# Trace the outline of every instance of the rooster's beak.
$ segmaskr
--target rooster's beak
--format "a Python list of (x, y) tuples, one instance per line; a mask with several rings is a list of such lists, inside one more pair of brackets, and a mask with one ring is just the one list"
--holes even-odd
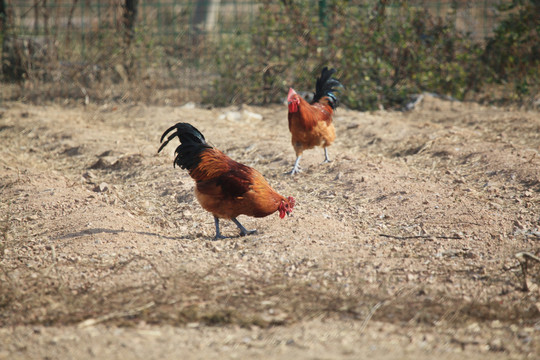
[(293, 88), (290, 88), (289, 90), (287, 100), (289, 104), (291, 101), (291, 97), (297, 94)]

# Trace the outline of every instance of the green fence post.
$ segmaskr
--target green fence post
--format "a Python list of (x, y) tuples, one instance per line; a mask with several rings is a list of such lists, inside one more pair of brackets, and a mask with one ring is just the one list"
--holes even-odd
[(319, 15), (319, 19), (322, 25), (326, 28), (327, 26), (327, 4), (326, 0), (320, 0), (318, 1)]
[(81, 45), (81, 56), (84, 57), (85, 55), (85, 39), (84, 16), (84, 11), (85, 1), (81, 1)]

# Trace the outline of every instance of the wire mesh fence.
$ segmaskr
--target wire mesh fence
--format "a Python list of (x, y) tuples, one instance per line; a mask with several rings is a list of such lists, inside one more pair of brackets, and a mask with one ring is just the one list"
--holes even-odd
[[(85, 50), (94, 45), (98, 34), (110, 35), (111, 30), (121, 35), (125, 24), (126, 1), (122, 0), (99, 0), (95, 1), (81, 0), (25, 0), (11, 1), (7, 0), (6, 5), (6, 17), (10, 17), (6, 32), (23, 36), (52, 36), (61, 40), (76, 41), (81, 44), (80, 51), (84, 54)], [(142, 0), (137, 2), (136, 27), (159, 42), (172, 43), (184, 38), (200, 34), (211, 35), (247, 33), (255, 25), (256, 15), (262, 2), (254, 0), (230, 0), (226, 1), (204, 0), (200, 1), (190, 0), (164, 1), (158, 0)], [(502, 2), (500, 0), (468, 1), (444, 0), (417, 0), (408, 2), (413, 6), (426, 9), (435, 16), (445, 18), (451, 11), (456, 13), (454, 20), (457, 29), (471, 34), (475, 40), (481, 41), (490, 36), (500, 16), (497, 6)], [(326, 21), (331, 1), (312, 0), (308, 2), (310, 6), (318, 8), (322, 26), (332, 26)], [(350, 7), (360, 7), (367, 18), (376, 7), (379, 1), (350, 1)], [(399, 2), (387, 4), (391, 14), (399, 12)]]
[[(261, 19), (267, 27), (271, 20), (265, 19), (260, 9), (279, 6), (267, 0), (97, 0), (2, 0), (0, 9), (2, 48), (2, 69), (4, 80), (33, 77), (52, 80), (65, 77), (65, 73), (78, 74), (97, 81), (106, 76), (125, 81), (141, 76), (150, 77), (164, 86), (172, 86), (205, 91), (219, 76), (218, 68), (224, 54), (220, 44), (235, 39), (251, 39), (261, 32), (281, 31), (283, 36), (297, 28), (295, 21), (313, 21), (317, 29), (309, 30), (299, 36), (309, 37), (310, 30), (322, 34), (327, 43), (319, 42), (318, 47), (331, 46), (332, 36), (338, 36), (335, 10), (346, 6), (339, 21), (354, 21), (358, 18), (375, 19), (382, 10), (387, 18), (405, 18), (411, 9), (424, 11), (480, 44), (490, 37), (501, 16), (498, 6), (502, 0), (467, 1), (459, 0), (413, 0), (409, 1), (359, 0), (355, 1), (309, 0), (297, 1), (310, 15), (306, 18), (292, 19), (288, 26), (261, 28)], [(281, 0), (287, 10), (295, 1)], [(99, 69), (112, 68), (112, 75), (106, 75)], [(246, 51), (246, 47), (237, 50), (233, 47), (230, 51)], [(307, 74), (314, 69), (305, 69)], [(358, 37), (357, 42), (365, 41)]]

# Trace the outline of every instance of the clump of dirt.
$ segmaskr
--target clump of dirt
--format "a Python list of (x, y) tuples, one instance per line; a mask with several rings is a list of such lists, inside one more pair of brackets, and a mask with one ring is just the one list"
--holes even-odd
[[(441, 358), (500, 358), (533, 356), (539, 352), (540, 316), (538, 262), (540, 231), (540, 118), (537, 113), (492, 108), (470, 103), (451, 102), (426, 96), (416, 109), (408, 113), (382, 111), (367, 113), (338, 109), (334, 117), (338, 139), (329, 149), (333, 162), (322, 165), (323, 149), (308, 150), (301, 161), (305, 172), (293, 177), (286, 175), (294, 161), (284, 106), (209, 109), (133, 105), (72, 107), (40, 106), (6, 103), (0, 121), (3, 146), (0, 150), (0, 308), (0, 358), (67, 357), (86, 358), (107, 356), (158, 358), (177, 353), (198, 358), (235, 354), (239, 357), (311, 357), (354, 358), (368, 354), (376, 358), (412, 357), (422, 359)], [(157, 155), (161, 133), (177, 121), (190, 122), (203, 132), (207, 140), (236, 160), (258, 169), (281, 194), (297, 198), (294, 215), (281, 221), (276, 214), (263, 219), (241, 218), (247, 228), (258, 228), (258, 234), (239, 238), (235, 224), (223, 220), (223, 233), (231, 238), (213, 242), (213, 218), (199, 206), (193, 194), (193, 182), (184, 170), (173, 168), (173, 146)]]

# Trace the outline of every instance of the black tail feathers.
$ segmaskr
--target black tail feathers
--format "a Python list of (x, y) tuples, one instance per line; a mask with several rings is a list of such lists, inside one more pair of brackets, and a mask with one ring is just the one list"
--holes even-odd
[(337, 97), (334, 92), (339, 91), (339, 87), (340, 88), (344, 86), (336, 79), (331, 76), (336, 72), (336, 68), (329, 69), (325, 66), (322, 70), (321, 75), (316, 82), (316, 91), (312, 101), (312, 104), (319, 101), (322, 97), (326, 96), (329, 98), (329, 102), (330, 106), (334, 109), (339, 105), (339, 101)]
[[(178, 123), (165, 131), (162, 136), (160, 141), (162, 144), (158, 150), (158, 154), (173, 138), (178, 137), (181, 143), (175, 150), (176, 158), (175, 156), (174, 164), (179, 166), (183, 169), (191, 170), (197, 166), (200, 161), (200, 153), (206, 149), (213, 147), (207, 144), (203, 135), (200, 131), (190, 124), (186, 123)], [(170, 134), (164, 143), (163, 141), (168, 134), (175, 129), (177, 131)]]

